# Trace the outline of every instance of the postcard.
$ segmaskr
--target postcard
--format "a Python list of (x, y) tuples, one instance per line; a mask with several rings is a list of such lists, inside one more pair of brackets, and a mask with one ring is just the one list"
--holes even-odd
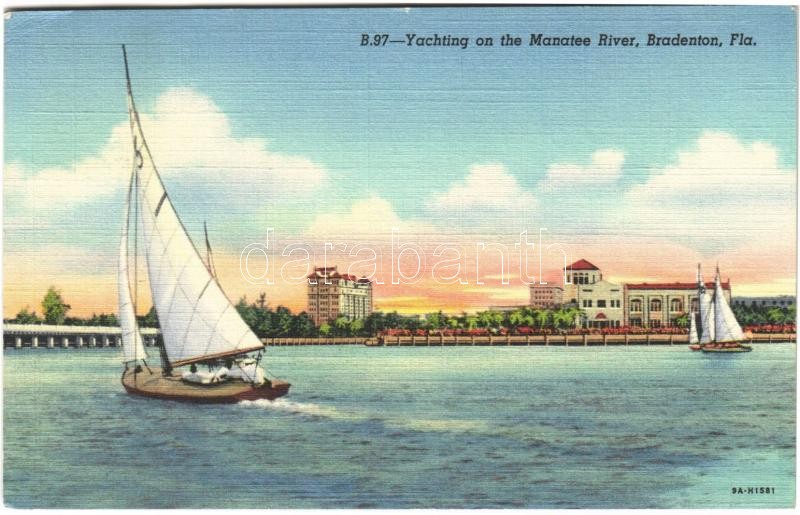
[(797, 10), (791, 6), (503, 6), (350, 6), (313, 7), (12, 9), (5, 12), (3, 212), (3, 503), (12, 508), (193, 508), (318, 509), (793, 508), (796, 494)]

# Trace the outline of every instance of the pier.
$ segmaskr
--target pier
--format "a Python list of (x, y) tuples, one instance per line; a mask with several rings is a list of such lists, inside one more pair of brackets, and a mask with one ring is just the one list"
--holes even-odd
[[(50, 348), (121, 347), (121, 329), (117, 327), (89, 326), (74, 326), (31, 324), (17, 324), (3, 323), (3, 340), (4, 348)], [(160, 330), (151, 328), (141, 328), (140, 332), (146, 346), (154, 346), (160, 336)]]
[[(287, 337), (261, 338), (262, 343), (267, 347), (296, 346), (364, 345), (372, 347), (383, 346), (412, 346), (416, 347), (435, 346), (565, 346), (570, 347), (591, 346), (660, 345), (688, 345), (688, 334), (620, 334), (612, 335), (590, 334), (514, 335), (465, 335), (449, 336), (429, 334), (412, 336), (337, 337)], [(121, 329), (117, 327), (41, 325), (10, 324), (3, 324), (3, 342), (5, 348), (56, 348), (121, 347)], [(762, 344), (788, 342), (796, 342), (796, 333), (756, 333), (744, 343)], [(140, 328), (146, 347), (155, 346), (160, 338), (160, 330), (152, 328)]]
[[(576, 347), (580, 346), (671, 345), (688, 345), (688, 334), (623, 334), (611, 335), (589, 334), (521, 335), (468, 335), (450, 336), (430, 335), (404, 336), (349, 337), (266, 338), (261, 341), (267, 346), (347, 345), (386, 346), (412, 346), (416, 347), (433, 346), (561, 346)], [(796, 342), (796, 333), (759, 333), (744, 342), (756, 344), (765, 343)]]

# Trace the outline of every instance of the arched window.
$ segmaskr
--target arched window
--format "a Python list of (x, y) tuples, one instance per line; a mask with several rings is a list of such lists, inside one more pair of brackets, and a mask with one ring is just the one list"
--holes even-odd
[(691, 301), (691, 311), (692, 313), (696, 313), (698, 311), (699, 305), (698, 300), (697, 298), (693, 298)]
[(662, 309), (662, 303), (660, 299), (651, 299), (650, 302), (650, 311), (655, 312), (660, 312)]
[(679, 299), (675, 298), (670, 301), (670, 311), (674, 313), (681, 312), (683, 311), (683, 303), (681, 299)]
[(639, 299), (632, 299), (630, 302), (630, 311), (633, 312), (641, 312), (642, 310), (642, 301)]

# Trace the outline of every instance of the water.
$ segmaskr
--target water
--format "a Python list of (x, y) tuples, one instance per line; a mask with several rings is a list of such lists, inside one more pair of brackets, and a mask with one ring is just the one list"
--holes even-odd
[[(125, 395), (119, 381), (120, 367), (113, 349), (56, 350), (35, 349), (5, 350), (4, 397), (5, 503), (14, 507), (105, 508), (155, 507), (290, 508), (659, 507), (791, 507), (795, 500), (795, 344), (759, 345), (748, 355), (704, 355), (679, 347), (556, 348), (417, 348), (307, 347), (269, 349), (268, 370), (294, 383), (289, 396), (274, 402), (260, 401), (224, 406), (197, 406)], [(731, 487), (774, 487), (775, 494), (732, 495)]]

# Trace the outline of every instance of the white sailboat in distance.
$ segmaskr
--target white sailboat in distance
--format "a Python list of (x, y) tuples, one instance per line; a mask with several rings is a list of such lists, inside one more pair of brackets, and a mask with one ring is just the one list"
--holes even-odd
[[(162, 181), (145, 138), (133, 97), (126, 53), (123, 45), (132, 146), (132, 169), (126, 204), (119, 259), (119, 305), (125, 367), (121, 381), (127, 392), (148, 397), (207, 403), (225, 403), (259, 399), (274, 399), (288, 393), (289, 383), (275, 379), (268, 381), (260, 364), (264, 345), (244, 321), (223, 291), (210, 267), (202, 259), (176, 212)], [(153, 304), (157, 313), (163, 341), (161, 348), (161, 368), (150, 367), (135, 316), (135, 294), (131, 294), (129, 261), (130, 231), (133, 226), (134, 270), (139, 251), (144, 254)], [(200, 372), (198, 365), (208, 369)]]
[(701, 350), (707, 353), (735, 353), (750, 352), (753, 348), (740, 342), (745, 341), (745, 336), (737, 320), (724, 295), (718, 265), (716, 269), (713, 291), (709, 292), (703, 279), (700, 263), (698, 264), (697, 279), (699, 312), (690, 314), (689, 341), (691, 350)]

